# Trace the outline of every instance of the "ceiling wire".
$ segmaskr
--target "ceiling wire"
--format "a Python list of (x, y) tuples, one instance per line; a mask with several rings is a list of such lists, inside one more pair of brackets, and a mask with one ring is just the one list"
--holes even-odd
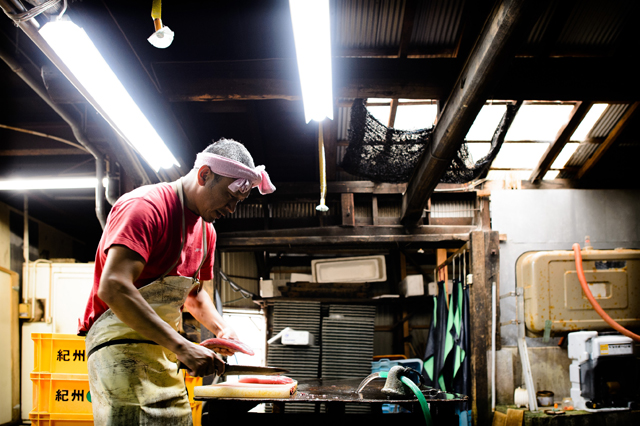
[(121, 27), (104, 0), (102, 0), (103, 5), (111, 17), (113, 21), (118, 28), (133, 53), (155, 87), (158, 93), (162, 93), (159, 82), (152, 76), (132, 45)]
[(37, 136), (54, 140), (69, 145), (87, 152), (89, 151), (81, 145), (65, 139), (56, 136), (26, 129), (14, 127), (2, 124), (0, 124), (0, 128), (2, 128), (15, 131), (29, 134)]

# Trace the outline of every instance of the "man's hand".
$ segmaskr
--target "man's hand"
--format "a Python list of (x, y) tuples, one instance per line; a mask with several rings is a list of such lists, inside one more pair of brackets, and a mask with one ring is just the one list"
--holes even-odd
[(178, 360), (188, 367), (188, 373), (194, 377), (201, 377), (213, 374), (220, 375), (224, 373), (224, 361), (214, 352), (202, 346), (189, 344), (184, 346), (186, 347), (178, 353), (176, 353)]
[[(216, 337), (221, 338), (240, 341), (235, 331), (230, 327), (226, 327), (222, 329)], [(215, 347), (215, 351), (224, 356), (231, 356), (236, 352), (231, 349), (227, 347)]]

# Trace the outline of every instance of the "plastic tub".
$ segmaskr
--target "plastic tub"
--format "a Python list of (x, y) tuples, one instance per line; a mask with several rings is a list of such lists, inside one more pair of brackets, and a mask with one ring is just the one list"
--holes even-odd
[(34, 343), (34, 372), (62, 373), (73, 374), (88, 374), (86, 356), (85, 341), (84, 337), (80, 337), (72, 334), (34, 333), (31, 336)]
[(61, 414), (92, 414), (92, 408), (88, 376), (87, 374), (38, 373), (38, 371), (30, 374), (33, 385), (33, 408), (32, 413)]

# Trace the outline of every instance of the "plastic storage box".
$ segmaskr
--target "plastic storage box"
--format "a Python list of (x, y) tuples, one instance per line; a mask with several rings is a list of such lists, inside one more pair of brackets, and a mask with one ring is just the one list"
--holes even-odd
[(32, 412), (28, 414), (33, 426), (94, 426), (93, 415), (85, 414), (56, 414)]
[(31, 374), (31, 379), (33, 383), (33, 413), (62, 414), (92, 414), (92, 409), (91, 398), (89, 386), (88, 375), (83, 374), (45, 373), (35, 372)]
[(34, 333), (31, 335), (34, 342), (34, 372), (64, 373), (71, 374), (88, 374), (87, 366), (85, 343), (84, 337), (68, 334), (38, 333)]

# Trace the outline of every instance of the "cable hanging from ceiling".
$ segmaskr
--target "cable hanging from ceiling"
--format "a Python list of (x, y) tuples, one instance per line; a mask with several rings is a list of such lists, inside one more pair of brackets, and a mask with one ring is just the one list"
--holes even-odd
[(62, 9), (56, 19), (61, 19), (67, 8), (67, 0), (48, 0), (43, 3), (33, 7), (25, 12), (19, 13), (10, 13), (5, 10), (5, 14), (13, 21), (17, 24), (23, 22), (28, 21), (36, 17), (61, 3), (63, 3)]

